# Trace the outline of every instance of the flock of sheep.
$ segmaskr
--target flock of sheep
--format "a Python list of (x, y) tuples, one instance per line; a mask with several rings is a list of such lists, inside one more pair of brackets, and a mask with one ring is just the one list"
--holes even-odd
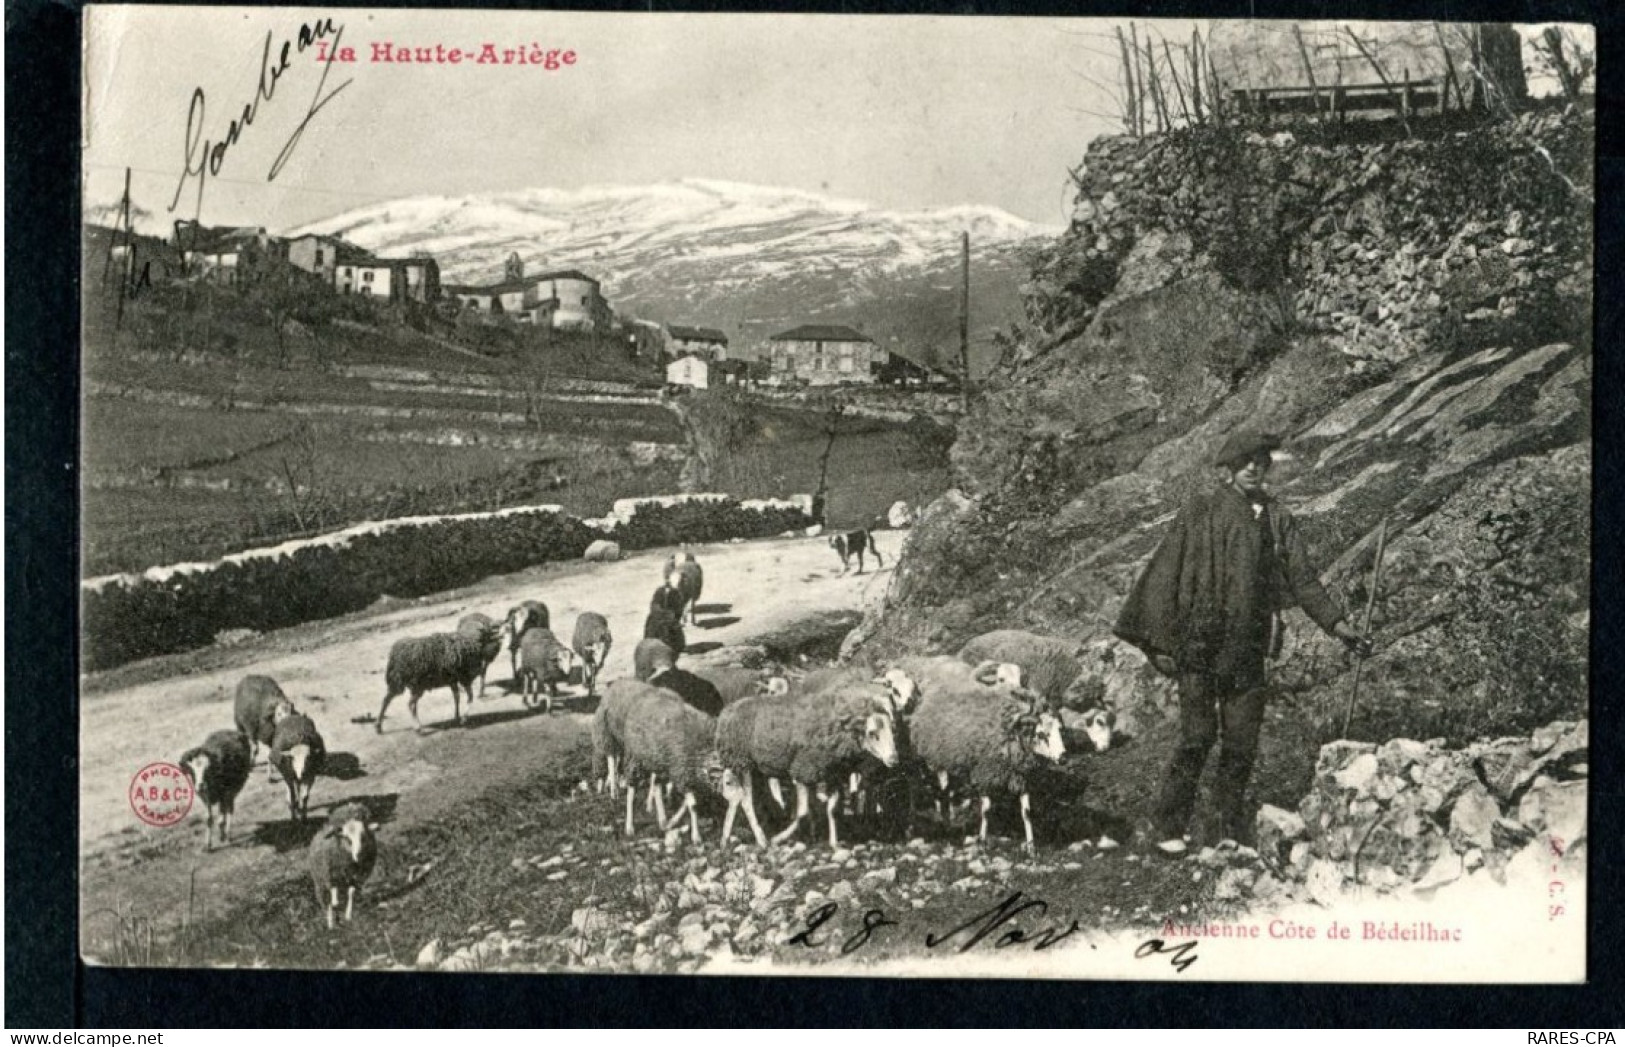
[[(838, 815), (848, 806), (858, 812), (901, 803), (906, 817), (927, 794), (940, 817), (958, 800), (979, 802), (979, 836), (985, 839), (994, 796), (1017, 797), (1028, 852), (1035, 848), (1029, 779), (1065, 753), (1058, 705), (1028, 685), (1055, 663), (1038, 636), (1015, 632), (989, 634), (966, 645), (959, 656), (911, 657), (879, 670), (844, 666), (816, 670), (796, 679), (735, 668), (679, 668), (686, 647), (682, 623), (696, 624), (704, 572), (691, 553), (668, 559), (633, 656), (634, 676), (607, 683), (591, 720), (595, 778), (612, 800), (625, 791), (624, 832), (633, 836), (637, 792), (646, 785), (645, 806), (662, 832), (678, 831), (686, 821), (692, 841), (700, 843), (699, 806), (705, 796), (726, 801), (720, 840), (728, 845), (741, 810), (757, 846), (789, 840), (812, 816), (814, 798), (822, 809), (830, 848), (839, 847)], [(613, 641), (607, 619), (593, 611), (579, 614), (569, 647), (552, 633), (547, 605), (528, 600), (512, 609), (500, 624), (479, 613), (464, 617), (455, 632), (403, 639), (391, 646), (386, 669), (386, 692), (374, 725), (380, 733), (392, 699), (409, 692), (409, 710), (419, 731), (418, 700), (431, 689), (451, 689), (454, 722), (463, 724), (462, 698), (484, 693), (486, 672), (505, 645), (526, 706), (543, 705), (550, 713), (560, 684), (578, 676), (591, 700)], [(229, 840), (235, 798), (246, 783), (260, 745), (268, 746), (269, 771), (280, 774), (293, 820), (303, 823), (326, 753), (321, 734), (268, 676), (248, 676), (239, 683), (234, 702), (236, 730), (216, 732), (180, 760), (208, 814), (204, 850), (212, 849), (218, 817), (221, 840)], [(363, 807), (352, 802), (335, 809), (309, 846), (308, 869), (330, 928), (343, 896), (346, 920), (377, 858), (376, 828)], [(1084, 715), (1085, 736), (1102, 751), (1112, 742), (1112, 715), (1098, 708)], [(764, 789), (789, 819), (770, 840), (762, 824), (757, 798)], [(785, 798), (785, 783), (794, 788), (793, 809)]]

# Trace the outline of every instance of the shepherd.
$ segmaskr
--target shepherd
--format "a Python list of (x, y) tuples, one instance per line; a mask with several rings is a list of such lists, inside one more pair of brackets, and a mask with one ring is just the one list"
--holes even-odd
[(1370, 645), (1323, 588), (1293, 517), (1264, 487), (1280, 439), (1274, 434), (1247, 429), (1232, 433), (1213, 460), (1224, 471), (1221, 483), (1188, 501), (1138, 579), (1121, 610), (1114, 634), (1141, 649), (1160, 672), (1176, 680), (1180, 712), (1180, 736), (1164, 779), (1154, 819), (1158, 850), (1170, 858), (1184, 855), (1202, 769), (1215, 740), (1220, 744), (1214, 797), (1225, 836), (1243, 844), (1251, 841), (1245, 796), (1256, 755), (1266, 698), (1265, 662), (1280, 654), (1282, 636), (1279, 612), (1299, 605), (1318, 626), (1363, 657)]

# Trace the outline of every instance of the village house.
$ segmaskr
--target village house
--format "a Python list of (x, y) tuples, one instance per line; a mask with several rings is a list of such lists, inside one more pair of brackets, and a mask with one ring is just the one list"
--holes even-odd
[(814, 385), (830, 385), (852, 383), (871, 383), (875, 381), (875, 368), (885, 360), (887, 354), (868, 337), (851, 328), (838, 325), (804, 325), (773, 336), (764, 343), (769, 365), (769, 384), (790, 384), (799, 382)]
[(691, 355), (677, 358), (667, 365), (666, 372), (667, 385), (684, 386), (700, 389), (708, 388), (710, 364), (706, 357)]
[(710, 371), (719, 384), (744, 384), (749, 378), (749, 365), (747, 361), (735, 359), (717, 361), (711, 364)]
[(338, 237), (318, 234), (309, 234), (286, 241), (284, 249), (286, 260), (294, 266), (317, 275), (327, 284), (337, 287), (337, 270), (341, 264), (356, 265), (370, 260), (370, 255), (362, 249)]
[(195, 222), (183, 220), (175, 224), (173, 244), (181, 258), (182, 270), (186, 275), (224, 286), (240, 284), (253, 269), (281, 256), (283, 244), (261, 227), (209, 227)]
[(462, 303), (465, 309), (484, 315), (501, 315), (518, 322), (526, 322), (558, 329), (607, 331), (613, 322), (612, 312), (600, 293), (598, 281), (575, 269), (524, 277), (490, 285), (453, 285), (447, 287), (447, 293)]
[(602, 294), (599, 281), (577, 270), (564, 270), (527, 278), (535, 283), (539, 302), (555, 302), (549, 321), (550, 325), (555, 328), (589, 331), (607, 331), (613, 322), (612, 311)]
[(692, 327), (672, 324), (667, 326), (667, 351), (674, 356), (700, 355), (712, 361), (720, 361), (727, 359), (728, 339), (725, 333), (714, 328)]
[(357, 259), (350, 257), (335, 267), (334, 286), (342, 294), (359, 294), (374, 297), (396, 305), (409, 300), (425, 303), (438, 299), (440, 291), (438, 264), (430, 258), (391, 259), (375, 258)]

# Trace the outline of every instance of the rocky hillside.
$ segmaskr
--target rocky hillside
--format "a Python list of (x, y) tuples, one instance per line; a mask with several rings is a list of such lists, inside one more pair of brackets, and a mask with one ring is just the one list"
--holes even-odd
[[(1171, 687), (1109, 633), (1124, 594), (1186, 494), (1217, 479), (1207, 460), (1228, 433), (1245, 422), (1286, 433), (1293, 458), (1277, 466), (1271, 483), (1300, 519), (1332, 595), (1363, 613), (1379, 524), (1388, 521), (1387, 553), (1353, 738), (1443, 737), (1459, 744), (1584, 713), (1589, 606), (1591, 125), (1586, 116), (1550, 112), (1465, 131), (1418, 128), (1416, 138), (1360, 143), (1218, 128), (1092, 143), (1077, 177), (1078, 198), (1071, 227), (1036, 264), (1024, 292), (1032, 331), (1017, 366), (999, 377), (967, 420), (953, 451), (959, 487), (921, 514), (883, 608), (853, 634), (847, 654), (878, 658), (903, 650), (956, 650), (971, 635), (1012, 626), (1076, 640), (1131, 732), (1154, 744), (1168, 732)], [(1256, 790), (1272, 802), (1293, 807), (1309, 786), (1317, 744), (1336, 738), (1353, 662), (1296, 611), (1287, 651), (1273, 677), (1286, 696), (1275, 707)]]
[(1018, 288), (1027, 265), (1022, 249), (1050, 241), (1055, 232), (995, 208), (970, 206), (902, 213), (797, 190), (693, 179), (673, 184), (532, 190), (456, 198), (411, 198), (360, 209), (295, 230), (338, 233), (371, 250), (394, 255), (422, 249), (436, 256), (448, 282), (489, 282), (500, 278), (508, 254), (518, 252), (530, 272), (577, 267), (603, 280), (606, 294), (621, 315), (722, 328), (747, 346), (789, 327), (811, 322), (850, 323), (887, 345), (897, 343), (923, 357), (928, 344), (952, 345), (957, 336), (954, 315), (961, 231), (970, 233), (973, 250), (973, 332), (979, 360), (990, 361), (992, 333), (1021, 317)]

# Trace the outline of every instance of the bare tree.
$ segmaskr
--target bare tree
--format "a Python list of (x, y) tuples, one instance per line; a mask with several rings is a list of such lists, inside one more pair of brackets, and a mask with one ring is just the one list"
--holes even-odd
[(1566, 99), (1572, 105), (1577, 103), (1584, 88), (1594, 73), (1596, 65), (1594, 48), (1585, 46), (1572, 31), (1565, 27), (1547, 26), (1531, 43), (1537, 71), (1557, 78)]
[(842, 427), (842, 420), (849, 406), (845, 401), (832, 394), (823, 398), (821, 404), (821, 428), (825, 441), (819, 460), (818, 482), (812, 499), (812, 514), (816, 523), (822, 526), (827, 526), (828, 473), (831, 456)]
[(280, 478), (285, 486), (285, 495), (299, 531), (308, 532), (321, 526), (326, 515), (323, 493), (320, 486), (322, 462), (322, 448), (314, 428), (305, 423), (292, 433), (279, 460)]

